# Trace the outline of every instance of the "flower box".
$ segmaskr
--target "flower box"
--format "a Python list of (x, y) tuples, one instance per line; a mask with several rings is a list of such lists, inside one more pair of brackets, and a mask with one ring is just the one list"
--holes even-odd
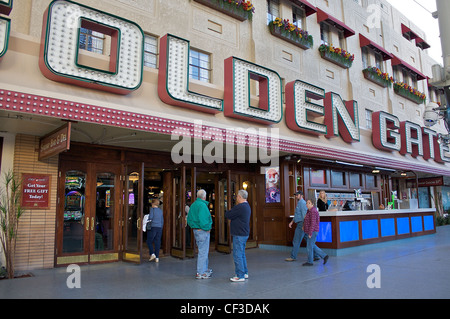
[(240, 21), (244, 21), (248, 19), (251, 20), (255, 9), (250, 1), (226, 0), (194, 0), (194, 1), (202, 4), (216, 10), (221, 12), (236, 19)]
[(381, 72), (381, 70), (376, 67), (369, 67), (363, 70), (364, 77), (368, 80), (381, 86), (385, 88), (391, 86), (393, 82), (393, 78), (391, 77), (386, 73)]
[(303, 30), (292, 24), (287, 20), (281, 20), (280, 18), (276, 18), (275, 20), (270, 22), (268, 26), (271, 34), (277, 37), (297, 46), (305, 50), (312, 48), (313, 44), (313, 37), (308, 34), (308, 32)]
[(354, 55), (353, 55), (346, 51), (339, 48), (335, 48), (332, 46), (330, 46), (323, 44), (319, 47), (319, 51), (322, 58), (335, 64), (343, 68), (349, 68), (352, 66), (354, 59)]
[(395, 82), (394, 85), (394, 92), (399, 95), (417, 104), (419, 104), (424, 103), (426, 99), (426, 95), (419, 91), (413, 88), (407, 84), (402, 82)]

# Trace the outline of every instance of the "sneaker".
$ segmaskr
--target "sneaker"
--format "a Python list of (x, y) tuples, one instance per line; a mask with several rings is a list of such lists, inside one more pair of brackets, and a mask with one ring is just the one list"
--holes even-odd
[(159, 258), (155, 258), (155, 262), (158, 263), (159, 263)]
[(286, 258), (285, 261), (292, 262), (292, 261), (296, 261), (297, 260), (290, 257), (288, 258)]
[(248, 279), (249, 277), (248, 273), (247, 275), (246, 273), (244, 276), (245, 279)]
[(245, 278), (241, 278), (234, 276), (236, 277), (232, 277), (231, 276), (230, 281), (235, 282), (245, 282)]
[(329, 257), (327, 254), (324, 258), (323, 264), (325, 265), (327, 262)]
[(206, 273), (204, 274), (198, 274), (197, 272), (196, 277), (196, 279), (208, 279), (212, 276), (211, 275)]
[(303, 266), (313, 266), (313, 263), (306, 262), (301, 265)]
[(154, 254), (152, 254), (149, 259), (149, 263), (150, 262), (156, 259), (156, 255)]

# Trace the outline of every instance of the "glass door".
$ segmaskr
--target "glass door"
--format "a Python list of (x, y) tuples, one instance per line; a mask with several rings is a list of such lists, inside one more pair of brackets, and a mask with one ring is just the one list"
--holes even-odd
[(185, 201), (185, 210), (184, 208), (185, 215), (184, 219), (185, 223), (185, 244), (186, 242), (185, 256), (188, 257), (193, 258), (195, 254), (195, 243), (194, 239), (193, 230), (187, 224), (187, 217), (189, 212), (190, 206), (196, 199), (195, 182), (196, 184), (196, 167), (191, 169), (186, 169), (186, 178)]
[(226, 172), (216, 176), (216, 190), (215, 217), (216, 241), (216, 250), (220, 252), (231, 253), (230, 221), (225, 218), (226, 211), (231, 209), (234, 206), (233, 199), (235, 203), (236, 193), (236, 184), (234, 176), (232, 178), (231, 171)]
[(179, 170), (175, 171), (173, 175), (171, 194), (172, 204), (171, 202), (172, 211), (171, 215), (172, 225), (172, 240), (171, 255), (178, 258), (186, 258), (186, 231), (185, 227), (186, 223), (186, 175), (186, 169), (184, 165)]
[(59, 179), (59, 199), (57, 219), (57, 248), (56, 265), (75, 263), (86, 263), (118, 260), (118, 240), (116, 235), (118, 230), (118, 201), (120, 190), (118, 186), (118, 181), (120, 177), (120, 166), (80, 162), (67, 162), (61, 164)]
[(72, 162), (70, 163), (62, 163), (60, 168), (58, 189), (59, 197), (57, 220), (57, 238), (56, 265), (75, 263), (86, 263), (89, 261), (87, 239), (89, 228), (86, 228), (89, 217), (86, 213), (86, 197), (89, 187), (87, 184), (87, 164), (82, 162)]
[(137, 263), (141, 263), (142, 259), (143, 233), (142, 233), (144, 186), (144, 166), (143, 162), (138, 164), (130, 164), (125, 166), (125, 174), (123, 190), (123, 196), (124, 200), (123, 207), (124, 211), (123, 216), (123, 247), (122, 260)]
[[(242, 183), (240, 187), (248, 192), (248, 196), (247, 201), (251, 207), (250, 228), (250, 232), (249, 237), (247, 241), (246, 248), (253, 248), (257, 247), (257, 235), (256, 212), (256, 184), (254, 180), (254, 176), (242, 175), (240, 177)], [(239, 185), (236, 186), (239, 187)]]
[(101, 262), (118, 260), (118, 220), (120, 206), (118, 200), (120, 197), (120, 180), (121, 166), (108, 164), (97, 164), (92, 165), (90, 182), (92, 186), (91, 189), (96, 191), (90, 196), (91, 200), (90, 220), (86, 220), (86, 229), (89, 233), (89, 241), (90, 262)]

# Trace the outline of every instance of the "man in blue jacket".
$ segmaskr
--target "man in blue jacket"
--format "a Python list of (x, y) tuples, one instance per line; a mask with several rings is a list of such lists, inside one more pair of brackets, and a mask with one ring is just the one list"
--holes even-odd
[(298, 201), (296, 206), (293, 220), (289, 224), (289, 228), (293, 228), (292, 227), (295, 222), (297, 224), (294, 235), (293, 241), (293, 245), (290, 258), (286, 258), (286, 261), (295, 261), (297, 257), (301, 243), (305, 235), (303, 228), (303, 224), (304, 220), (307, 210), (306, 202), (303, 198), (303, 191), (299, 191), (294, 194)]
[(246, 242), (247, 242), (250, 232), (250, 224), (251, 208), (247, 201), (248, 195), (247, 191), (243, 190), (239, 190), (236, 198), (237, 204), (230, 210), (225, 213), (225, 217), (231, 220), (230, 231), (231, 236), (233, 236), (233, 255), (235, 266), (235, 276), (229, 279), (233, 282), (244, 282), (248, 277), (247, 263), (245, 253)]

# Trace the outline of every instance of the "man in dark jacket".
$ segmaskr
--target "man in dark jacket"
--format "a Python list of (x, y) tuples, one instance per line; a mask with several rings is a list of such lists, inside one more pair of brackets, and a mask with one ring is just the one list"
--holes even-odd
[(225, 213), (225, 217), (231, 220), (230, 233), (233, 237), (233, 255), (235, 266), (235, 275), (229, 279), (234, 282), (244, 282), (248, 277), (247, 263), (245, 253), (245, 248), (250, 232), (250, 224), (251, 208), (247, 201), (248, 195), (247, 191), (243, 190), (239, 190), (236, 200), (238, 204), (236, 205), (230, 210)]

